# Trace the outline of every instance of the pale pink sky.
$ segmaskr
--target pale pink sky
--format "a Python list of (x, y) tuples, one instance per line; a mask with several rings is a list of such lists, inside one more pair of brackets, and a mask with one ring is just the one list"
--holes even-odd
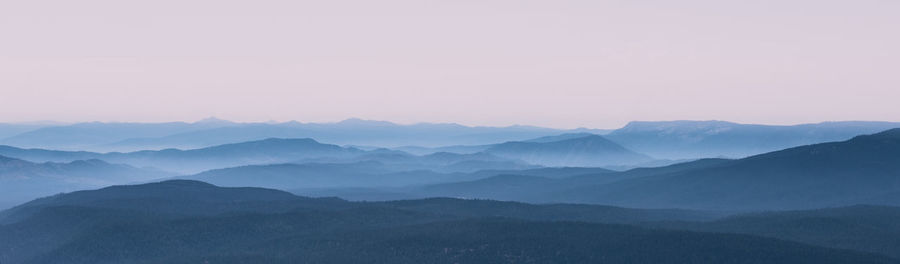
[(716, 119), (741, 122), (778, 124), (840, 120), (900, 120), (900, 0), (756, 0), (752, 1), (702, 0), (660, 1), (530, 0), (339, 0), (317, 1), (285, 0), (165, 0), (143, 1), (113, 0), (0, 0), (0, 122), (44, 120), (72, 121), (189, 121), (211, 116), (239, 121), (294, 120), (309, 122), (332, 121), (353, 117), (401, 122), (455, 122), (473, 125), (529, 124), (556, 127), (617, 127), (629, 120)]

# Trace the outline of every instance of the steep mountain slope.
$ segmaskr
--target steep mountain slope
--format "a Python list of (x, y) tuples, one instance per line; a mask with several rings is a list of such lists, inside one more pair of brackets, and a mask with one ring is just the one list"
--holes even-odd
[(556, 139), (546, 138), (531, 142), (508, 142), (492, 146), (483, 152), (507, 158), (522, 160), (529, 163), (547, 166), (578, 166), (583, 167), (590, 166), (625, 165), (637, 164), (652, 161), (650, 157), (631, 151), (598, 135), (591, 135), (587, 136), (571, 138), (565, 137), (557, 141), (547, 141)]
[(769, 210), (802, 209), (859, 204), (899, 205), (900, 195), (900, 128), (876, 134), (856, 137), (848, 141), (818, 144), (787, 149), (737, 160), (709, 159), (656, 168), (642, 168), (619, 173), (577, 176), (555, 180), (551, 179), (508, 175), (492, 179), (428, 186), (414, 191), (419, 195), (433, 194), (456, 197), (486, 198), (535, 202), (567, 202), (601, 204), (643, 208), (682, 208), (728, 210)]
[[(900, 129), (893, 129), (876, 134), (856, 137), (848, 141), (818, 144), (787, 149), (728, 162), (716, 166), (625, 180), (605, 185), (585, 186), (559, 193), (559, 200), (611, 204), (633, 207), (668, 208), (745, 209), (796, 209), (848, 205), (865, 202), (872, 202), (876, 198), (897, 193), (900, 188)], [(900, 201), (880, 200), (890, 205), (898, 205)]]
[[(485, 201), (466, 201), (447, 199), (434, 199), (385, 203), (353, 203), (331, 199), (312, 199), (293, 196), (279, 191), (251, 188), (223, 188), (192, 181), (170, 181), (136, 186), (117, 186), (94, 191), (84, 191), (37, 200), (0, 215), (0, 250), (0, 260), (4, 263), (128, 263), (137, 262), (162, 263), (293, 263), (297, 262), (336, 263), (372, 262), (379, 263), (580, 263), (588, 262), (643, 263), (899, 263), (884, 256), (811, 246), (773, 239), (748, 236), (648, 229), (622, 225), (557, 221), (571, 219), (587, 221), (640, 222), (648, 220), (682, 220), (697, 214), (689, 211), (643, 210), (588, 206), (541, 206)], [(492, 215), (544, 221), (536, 222), (494, 217), (483, 218)]]
[(662, 122), (632, 122), (622, 128), (609, 133), (606, 137), (632, 150), (658, 158), (669, 159), (686, 159), (716, 157), (727, 157), (738, 158), (797, 146), (850, 139), (855, 136), (874, 133), (888, 129), (900, 127), (900, 123), (882, 122), (832, 122), (786, 126), (755, 125), (741, 124), (719, 121), (664, 121)]

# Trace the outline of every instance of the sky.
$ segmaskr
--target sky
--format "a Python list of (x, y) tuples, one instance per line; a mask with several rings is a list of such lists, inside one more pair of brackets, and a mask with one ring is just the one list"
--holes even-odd
[(500, 125), (522, 124), (564, 128), (616, 128), (631, 120), (725, 120), (746, 123), (785, 124), (845, 120), (900, 120), (900, 1), (892, 0), (717, 0), (643, 1), (565, 0), (340, 0), (318, 1), (290, 0), (79, 0), (4, 0), (0, 2), (0, 122), (55, 121), (127, 121), (136, 122), (191, 121), (211, 116), (236, 121), (273, 121), (331, 122), (353, 117), (402, 123), (453, 122), (470, 125)]

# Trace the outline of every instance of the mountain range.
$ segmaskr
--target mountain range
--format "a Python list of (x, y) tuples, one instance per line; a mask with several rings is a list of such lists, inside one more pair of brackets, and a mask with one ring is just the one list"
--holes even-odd
[(13, 124), (5, 123), (0, 123), (0, 139), (6, 138), (21, 134), (27, 132), (50, 126), (54, 126), (54, 123), (17, 123)]
[(604, 135), (609, 139), (634, 151), (662, 159), (676, 160), (706, 158), (739, 158), (803, 145), (846, 140), (859, 135), (875, 133), (894, 128), (900, 128), (900, 123), (890, 122), (868, 122), (862, 121), (830, 122), (783, 126), (769, 125), (742, 124), (720, 121), (665, 121), (657, 122), (635, 121)]
[[(443, 152), (419, 156), (388, 149), (365, 150), (320, 143), (311, 139), (269, 139), (188, 150), (171, 149), (155, 151), (96, 153), (0, 147), (0, 155), (36, 162), (66, 162), (95, 159), (142, 168), (154, 168), (181, 173), (184, 179), (196, 179), (227, 186), (251, 186), (284, 189), (325, 196), (331, 191), (347, 195), (347, 188), (367, 188), (352, 191), (354, 199), (366, 199), (366, 195), (393, 197), (432, 197), (439, 196), (485, 198), (534, 202), (566, 202), (616, 205), (641, 208), (680, 208), (744, 210), (797, 209), (850, 205), (859, 203), (893, 205), (900, 195), (900, 183), (896, 176), (900, 171), (900, 146), (897, 129), (870, 135), (859, 136), (846, 141), (801, 146), (739, 159), (705, 159), (662, 167), (641, 168), (615, 173), (591, 173), (563, 176), (520, 174), (516, 172), (544, 166), (596, 167), (614, 165), (647, 163), (651, 159), (595, 134), (568, 134), (488, 145), (482, 152), (467, 154)], [(478, 171), (497, 172), (489, 175)]]
[(494, 127), (473, 127), (454, 124), (438, 124), (428, 123), (401, 125), (388, 122), (351, 119), (335, 123), (302, 123), (293, 121), (281, 123), (239, 123), (212, 118), (192, 123), (177, 122), (165, 123), (81, 123), (64, 125), (51, 123), (41, 124), (0, 124), (0, 144), (23, 148), (35, 148), (78, 151), (107, 152), (132, 152), (141, 150), (182, 149), (193, 149), (273, 138), (309, 138), (344, 146), (355, 146), (361, 149), (373, 149), (387, 147), (418, 155), (442, 152), (469, 154), (483, 151), (493, 145), (510, 141), (541, 143), (539, 138), (544, 137), (553, 141), (591, 135), (600, 135), (632, 151), (658, 159), (671, 160), (685, 160), (703, 158), (739, 158), (802, 145), (845, 140), (857, 135), (868, 134), (899, 127), (900, 123), (852, 121), (794, 125), (787, 126), (742, 124), (720, 121), (662, 121), (658, 122), (634, 121), (619, 129), (557, 129), (526, 126)]
[(437, 153), (421, 156), (417, 156), (398, 151), (379, 149), (367, 151), (354, 148), (321, 143), (311, 139), (285, 139), (272, 138), (262, 140), (222, 145), (198, 149), (187, 150), (169, 149), (155, 151), (151, 150), (123, 153), (118, 152), (102, 153), (79, 151), (67, 151), (36, 149), (24, 149), (7, 146), (0, 146), (0, 154), (36, 162), (67, 162), (86, 159), (101, 159), (105, 161), (132, 165), (138, 167), (150, 167), (185, 174), (191, 174), (214, 169), (253, 165), (265, 165), (291, 163), (321, 163), (338, 164), (374, 161), (381, 163), (395, 171), (428, 170), (443, 172), (469, 172), (490, 169), (523, 169), (539, 167), (516, 160), (504, 158), (484, 153), (469, 154)]
[(231, 122), (213, 122), (203, 121), (192, 123), (179, 122), (161, 123), (109, 123), (95, 122), (45, 126), (39, 127), (0, 139), (0, 144), (29, 148), (44, 148), (68, 150), (99, 150), (103, 151), (114, 150), (102, 146), (136, 137), (160, 137), (173, 134), (216, 128), (231, 125)]
[[(386, 122), (355, 120), (327, 124), (277, 123), (244, 124), (212, 119), (194, 123), (109, 123), (0, 125), (0, 132), (11, 144), (47, 147), (33, 149), (0, 144), (0, 210), (0, 237), (0, 263), (448, 263), (900, 263), (900, 146), (900, 129), (888, 122), (840, 122), (787, 126), (762, 126), (713, 121), (635, 122), (615, 131), (565, 130), (528, 127), (485, 128), (443, 124), (398, 125)], [(87, 151), (108, 148), (143, 148), (149, 146), (198, 146), (118, 152)]]
[(152, 167), (169, 171), (184, 173), (194, 173), (205, 170), (254, 164), (280, 163), (313, 158), (333, 157), (347, 158), (362, 154), (364, 151), (358, 149), (341, 147), (336, 145), (323, 144), (311, 139), (280, 139), (273, 138), (263, 140), (222, 145), (198, 149), (185, 150), (173, 149), (140, 151), (123, 153), (119, 152), (101, 153), (81, 151), (66, 151), (35, 149), (24, 149), (7, 146), (0, 146), (0, 154), (38, 162), (46, 161), (65, 162), (84, 159), (100, 159), (110, 162), (127, 164), (139, 167)]
[(85, 159), (101, 159), (110, 162), (128, 164), (139, 167), (151, 167), (187, 174), (214, 169), (250, 165), (262, 165), (288, 163), (351, 163), (367, 161), (377, 161), (396, 168), (395, 170), (430, 170), (440, 172), (472, 172), (480, 170), (513, 169), (527, 169), (539, 166), (562, 167), (591, 167), (635, 165), (650, 162), (652, 158), (628, 150), (598, 135), (583, 135), (577, 137), (569, 136), (537, 139), (540, 141), (514, 141), (486, 146), (484, 151), (466, 154), (439, 152), (418, 156), (395, 150), (381, 149), (366, 150), (321, 143), (312, 139), (282, 139), (274, 138), (188, 150), (168, 149), (155, 151), (149, 150), (123, 153), (119, 152), (101, 153), (81, 151), (67, 151), (36, 149), (25, 149), (8, 146), (0, 146), (0, 154), (38, 162), (52, 161), (63, 162)]
[(33, 130), (0, 138), (0, 144), (24, 148), (38, 148), (68, 150), (79, 150), (101, 152), (129, 152), (141, 150), (157, 150), (170, 148), (191, 149), (272, 138), (310, 138), (341, 145), (380, 146), (400, 146), (405, 145), (434, 146), (468, 144), (485, 144), (526, 139), (570, 132), (582, 132), (603, 133), (607, 130), (585, 129), (567, 130), (525, 126), (493, 127), (473, 127), (454, 124), (440, 124), (424, 123), (409, 125), (401, 125), (388, 122), (350, 119), (335, 123), (302, 123), (294, 121), (281, 123), (238, 123), (212, 118), (192, 123), (177, 122), (169, 123), (82, 123), (56, 126), (38, 127)]
[[(91, 191), (81, 191), (39, 199), (0, 213), (0, 260), (4, 263), (117, 263), (145, 262), (166, 263), (282, 263), (297, 262), (336, 263), (358, 262), (413, 263), (591, 263), (595, 262), (636, 263), (899, 263), (896, 259), (875, 252), (846, 249), (837, 244), (813, 245), (754, 235), (692, 230), (705, 227), (702, 221), (716, 220), (707, 228), (714, 229), (735, 218), (722, 218), (720, 213), (679, 210), (650, 210), (580, 205), (533, 205), (505, 202), (447, 199), (432, 199), (379, 203), (355, 203), (331, 198), (311, 199), (273, 190), (254, 188), (222, 188), (200, 182), (182, 180), (130, 186), (117, 186)], [(855, 215), (855, 209), (840, 212), (849, 218), (874, 215)], [(840, 240), (850, 237), (831, 234), (832, 238)], [(792, 235), (788, 234), (789, 240), (803, 240)]]
[(13, 158), (0, 156), (0, 198), (0, 208), (6, 208), (40, 197), (63, 192), (69, 192), (84, 189), (95, 188), (117, 184), (132, 183), (174, 176), (172, 174), (160, 171), (136, 168), (128, 165), (112, 164), (99, 160), (80, 160), (64, 163), (47, 162), (43, 163), (35, 163)]
[(545, 137), (529, 141), (515, 142), (509, 142), (493, 145), (483, 151), (487, 153), (502, 157), (520, 160), (533, 164), (555, 167), (598, 167), (614, 165), (635, 165), (652, 161), (651, 157), (631, 151), (618, 144), (598, 135), (583, 135), (576, 136), (565, 135), (557, 137)]
[(517, 175), (505, 175), (469, 182), (452, 183), (423, 187), (416, 191), (423, 194), (462, 197), (471, 197), (546, 202), (568, 202), (606, 204), (644, 208), (683, 208), (737, 210), (769, 210), (815, 208), (861, 204), (900, 205), (900, 162), (900, 129), (894, 129), (875, 134), (859, 136), (846, 141), (816, 144), (792, 148), (735, 160), (719, 159), (706, 159), (664, 167), (635, 169), (625, 172), (578, 176), (556, 179)]

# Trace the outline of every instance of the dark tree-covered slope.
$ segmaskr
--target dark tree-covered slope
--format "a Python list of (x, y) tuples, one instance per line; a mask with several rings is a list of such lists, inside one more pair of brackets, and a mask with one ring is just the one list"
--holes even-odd
[(645, 223), (649, 221), (708, 219), (706, 213), (674, 210), (637, 210), (599, 206), (543, 205), (445, 199), (375, 203), (355, 203), (332, 199), (314, 199), (299, 197), (280, 191), (255, 188), (224, 188), (194, 181), (168, 181), (159, 183), (114, 187), (54, 196), (28, 203), (0, 215), (5, 224), (0, 225), (0, 262), (5, 263), (355, 263), (615, 263), (899, 263), (895, 260), (880, 255), (812, 246), (770, 238), (685, 231), (669, 231), (606, 223)]

